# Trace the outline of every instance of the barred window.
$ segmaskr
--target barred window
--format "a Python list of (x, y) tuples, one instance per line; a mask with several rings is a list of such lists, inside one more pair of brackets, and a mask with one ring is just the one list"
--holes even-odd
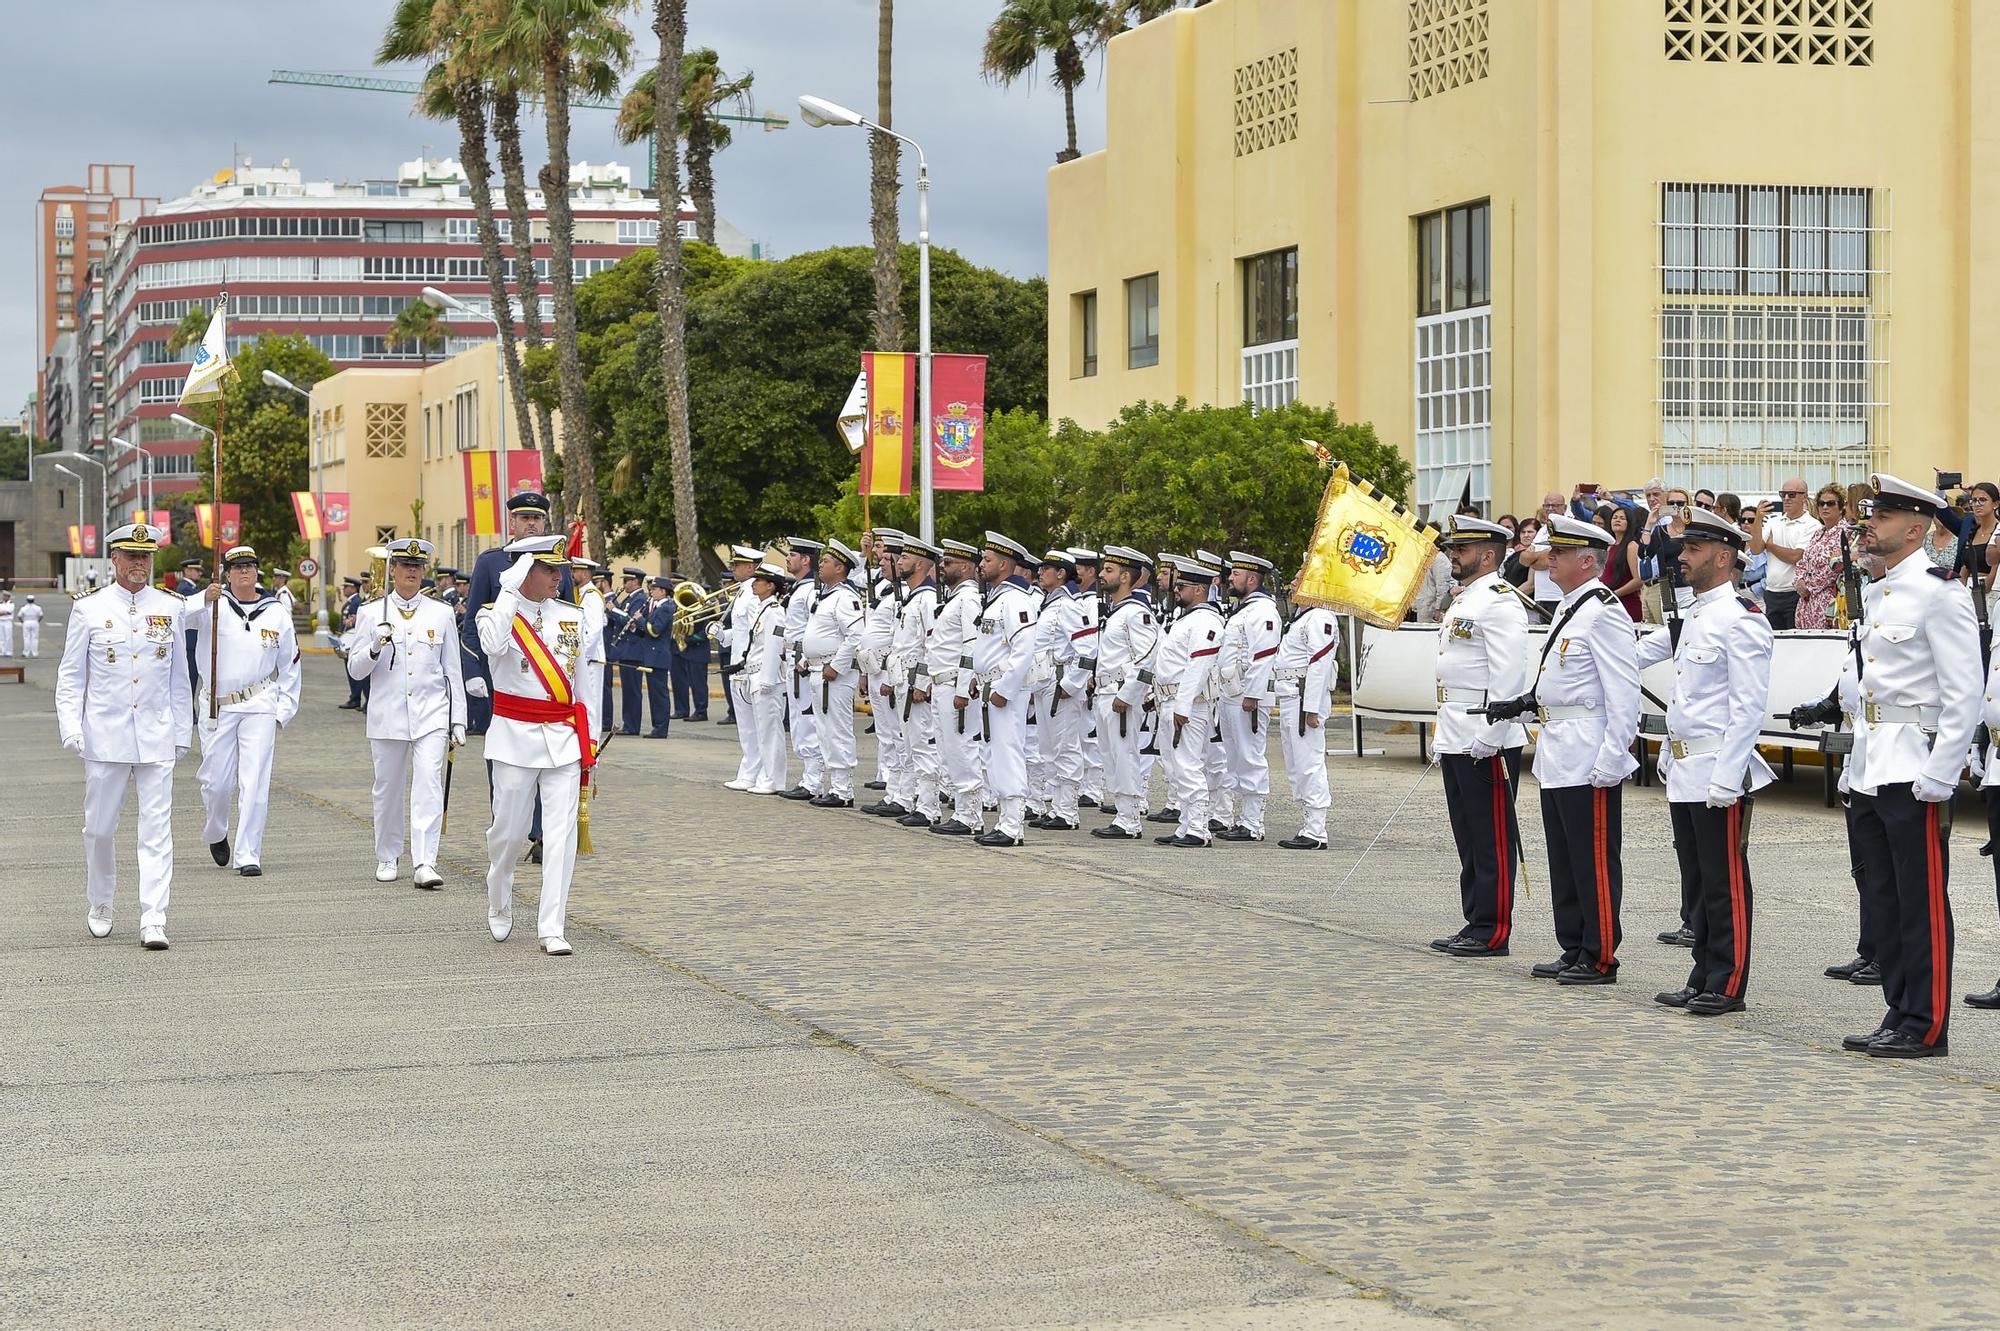
[(1856, 188), (1667, 183), (1661, 186), (1661, 249), (1662, 291), (1669, 295), (1795, 295), (1853, 297), (1871, 294), (1874, 222), (1869, 190)]

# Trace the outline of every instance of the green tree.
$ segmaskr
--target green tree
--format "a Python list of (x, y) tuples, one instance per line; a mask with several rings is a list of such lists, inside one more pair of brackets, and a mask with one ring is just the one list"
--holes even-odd
[(982, 53), (981, 72), (988, 80), (1006, 87), (1036, 71), (1044, 54), (1051, 58), (1050, 81), (1064, 97), (1067, 138), (1066, 147), (1055, 156), (1059, 164), (1080, 157), (1075, 110), (1075, 93), (1087, 74), (1087, 59), (1129, 26), (1146, 22), (1177, 7), (1179, 0), (1008, 0), (988, 30)]
[[(314, 384), (334, 372), (332, 362), (302, 337), (267, 335), (237, 353), (223, 396), (225, 412), (222, 446), (221, 500), (241, 506), (244, 540), (256, 547), (265, 560), (289, 562), (304, 549), (298, 537), (291, 493), (309, 487), (309, 428), (293, 394), (263, 384), (261, 374), (269, 368), (297, 385)], [(199, 479), (192, 498), (203, 503), (213, 498), (213, 447), (205, 435), (197, 455)], [(187, 415), (212, 429), (215, 425), (216, 404), (213, 400), (184, 408)], [(180, 527), (177, 513), (176, 544), (192, 543)]]
[[(384, 342), (391, 348), (417, 347), (423, 361), (427, 362), (433, 353), (440, 352), (447, 346), (449, 330), (436, 308), (421, 300), (415, 300), (396, 315)], [(520, 413), (520, 423), (523, 428), (529, 427), (529, 418), (524, 408)], [(517, 394), (517, 400), (525, 407), (525, 394)], [(510, 335), (502, 340), (511, 344)], [(518, 375), (520, 370), (514, 369), (509, 372)]]
[(211, 309), (206, 303), (194, 304), (182, 317), (167, 340), (166, 347), (170, 355), (178, 356), (181, 351), (200, 342), (205, 335), (211, 318)]
[(25, 481), (28, 477), (28, 459), (31, 449), (36, 456), (56, 450), (60, 442), (52, 439), (33, 439), (14, 428), (0, 429), (0, 480)]
[[(731, 145), (734, 136), (728, 122), (715, 117), (729, 106), (748, 107), (754, 74), (729, 75), (722, 69), (718, 53), (713, 48), (700, 48), (683, 54), (677, 133), (685, 142), (688, 192), (696, 213), (696, 238), (714, 245), (716, 216), (713, 157)], [(615, 131), (621, 144), (634, 144), (656, 132), (658, 67), (644, 72), (622, 100)]]

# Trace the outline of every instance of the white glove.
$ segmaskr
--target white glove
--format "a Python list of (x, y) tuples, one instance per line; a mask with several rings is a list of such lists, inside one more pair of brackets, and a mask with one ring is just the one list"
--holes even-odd
[(83, 749), (83, 737), (78, 733), (62, 740), (62, 747), (69, 752), (80, 757)]
[(449, 742), (452, 747), (459, 747), (464, 745), (466, 741), (466, 727), (462, 724), (455, 724), (450, 727)]
[(1711, 784), (1707, 791), (1706, 802), (1708, 807), (1716, 809), (1725, 809), (1734, 805), (1739, 799), (1739, 793), (1718, 785)]
[(1623, 784), (1624, 778), (1621, 774), (1613, 773), (1594, 768), (1591, 772), (1589, 779), (1592, 786), (1598, 788), (1615, 788)]
[(1476, 738), (1470, 741), (1469, 750), (1472, 757), (1480, 761), (1488, 760), (1498, 755), (1500, 751), (1498, 747), (1487, 743), (1480, 739)]
[(1923, 774), (1918, 774), (1912, 784), (1912, 792), (1916, 799), (1925, 803), (1942, 803), (1950, 800), (1955, 792), (1955, 784), (1948, 784), (1934, 780)]
[(499, 584), (502, 589), (511, 592), (518, 592), (534, 562), (534, 556), (523, 552), (516, 560), (500, 577)]
[(1984, 749), (1976, 744), (1970, 747), (1968, 755), (1968, 767), (1975, 781), (1982, 781), (1986, 773), (1986, 761)]
[(394, 628), (392, 624), (385, 622), (378, 622), (375, 626), (374, 643), (370, 650), (372, 655), (379, 655), (383, 647), (389, 645), (394, 635)]
[(489, 695), (488, 683), (483, 677), (474, 676), (467, 678), (464, 682), (464, 688), (467, 695), (475, 698), (486, 699)]

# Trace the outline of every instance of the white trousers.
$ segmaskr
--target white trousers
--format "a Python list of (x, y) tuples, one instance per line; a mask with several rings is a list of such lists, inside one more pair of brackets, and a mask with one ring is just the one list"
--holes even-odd
[[(1028, 791), (1027, 756), (1027, 698), (1011, 698), (1005, 707), (988, 707), (980, 718), (982, 734), (990, 724), (990, 737), (986, 740), (985, 782), (986, 794), (995, 801), (997, 808), (995, 830), (1012, 837), (1022, 836)], [(969, 704), (969, 710), (979, 709), (980, 699)]]
[[(1190, 702), (1177, 700), (1166, 705), (1163, 721), (1164, 731), (1160, 746), (1171, 796), (1180, 813), (1178, 829), (1179, 835), (1196, 837), (1205, 842), (1209, 841), (1210, 788), (1207, 770), (1209, 739), (1212, 729), (1212, 701)], [(1179, 744), (1174, 743), (1173, 715), (1187, 715), (1187, 722), (1180, 729)]]
[[(1100, 723), (1085, 726), (1080, 743), (1082, 770), (1079, 794), (1102, 801), (1105, 790), (1104, 732)], [(1086, 718), (1094, 723), (1097, 719), (1096, 708), (1087, 708)]]
[(580, 766), (574, 762), (557, 768), (524, 768), (495, 760), (491, 762), (493, 821), (486, 835), (490, 866), (487, 877), (490, 920), (511, 920), (515, 867), (527, 845), (537, 793), (541, 800), (543, 816), (542, 879), (537, 925), (537, 939), (560, 937), (565, 933), (567, 900), (576, 856), (576, 838), (580, 793)]
[(441, 729), (412, 741), (371, 739), (374, 769), (373, 804), (376, 856), (379, 863), (399, 860), (404, 844), (407, 807), (408, 836), (412, 865), (436, 866), (444, 810), (443, 773), (448, 735)]
[(771, 689), (749, 691), (747, 707), (739, 703), (738, 720), (741, 725), (747, 713), (754, 713), (756, 753), (750, 778), (752, 789), (786, 790), (787, 767), (786, 698), (781, 689)]
[(1258, 712), (1245, 712), (1241, 698), (1228, 698), (1219, 702), (1226, 775), (1228, 788), (1238, 803), (1237, 824), (1254, 833), (1262, 834), (1264, 830), (1264, 808), (1271, 789), (1267, 747), (1270, 718), (1265, 713), (1260, 699)]
[(758, 726), (759, 718), (755, 715), (748, 684), (748, 671), (731, 675), (727, 683), (731, 709), (735, 716), (737, 735), (741, 752), (736, 781), (743, 784), (756, 784), (760, 757)]
[(807, 681), (814, 691), (813, 708), (824, 713), (819, 719), (819, 746), (825, 771), (825, 786), (813, 788), (844, 798), (852, 798), (856, 761), (856, 676), (851, 672), (831, 683), (818, 678)]
[(224, 709), (211, 727), (204, 716), (198, 777), (205, 813), (204, 840), (211, 844), (227, 838), (232, 797), (238, 799), (237, 833), (233, 844), (234, 866), (260, 865), (262, 840), (267, 820), (269, 789), (278, 727), (276, 717), (269, 713)]
[(1113, 807), (1115, 824), (1129, 832), (1141, 832), (1144, 785), (1140, 772), (1138, 751), (1142, 744), (1142, 714), (1135, 706), (1124, 715), (1125, 730), (1121, 737), (1120, 717), (1113, 709), (1113, 697), (1102, 696), (1095, 709), (1100, 751), (1104, 759), (1100, 799), (1109, 801)]
[(1041, 717), (1037, 736), (1041, 753), (1044, 798), (1052, 815), (1072, 823), (1076, 822), (1083, 775), (1082, 737), (1088, 721), (1086, 702), (1080, 697), (1057, 699), (1053, 686), (1046, 699), (1037, 699)]
[(881, 676), (868, 676), (869, 697), (877, 738), (877, 778), (885, 784), (885, 799), (895, 801), (905, 790), (910, 776), (910, 755), (905, 723), (902, 718), (897, 694), (901, 691), (892, 687), (892, 695), (884, 698), (880, 691), (880, 683), (891, 682), (886, 671)]
[(818, 718), (813, 714), (818, 708), (817, 682), (788, 673), (784, 696), (790, 719), (790, 739), (792, 750), (800, 759), (803, 766), (801, 785), (816, 793), (823, 789), (824, 769), (818, 733)]
[(904, 749), (908, 756), (901, 803), (933, 820), (939, 815), (943, 780), (941, 760), (935, 732), (936, 714), (930, 704), (911, 704), (909, 718), (903, 723)]
[(40, 623), (21, 625), (22, 655), (26, 657), (38, 657), (38, 650), (40, 631)]
[(84, 830), (87, 902), (93, 906), (111, 906), (116, 892), (116, 836), (128, 785), (136, 782), (138, 793), (137, 857), (140, 877), (140, 926), (165, 926), (173, 868), (172, 816), (172, 785), (174, 762), (138, 764), (108, 763), (85, 760)]
[(981, 813), (982, 773), (975, 739), (979, 723), (978, 703), (974, 700), (962, 712), (954, 707), (954, 698), (946, 691), (932, 694), (932, 723), (936, 735), (941, 781), (941, 796), (948, 796), (954, 818), (968, 827), (983, 826)]
[(1201, 752), (1208, 790), (1210, 816), (1234, 825), (1236, 818), (1225, 745), (1219, 738), (1221, 723), (1219, 713), (1224, 704), (1221, 700), (1212, 700), (1207, 705), (1210, 717), (1209, 725), (1203, 737), (1205, 742)]
[(12, 619), (0, 625), (0, 658), (12, 657), (14, 653), (13, 647), (14, 635)]
[(1299, 724), (1299, 700), (1295, 697), (1280, 698), (1279, 728), (1285, 765), (1292, 793), (1303, 809), (1301, 835), (1326, 841), (1327, 814), (1331, 803), (1327, 769), (1325, 716), (1319, 728), (1307, 728), (1301, 736)]

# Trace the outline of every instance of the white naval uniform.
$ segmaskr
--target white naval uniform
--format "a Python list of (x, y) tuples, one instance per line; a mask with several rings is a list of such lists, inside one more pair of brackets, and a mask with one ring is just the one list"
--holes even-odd
[[(564, 936), (567, 898), (576, 855), (582, 744), (599, 742), (607, 723), (600, 713), (604, 649), (601, 632), (594, 639), (581, 609), (552, 596), (538, 603), (522, 601), (517, 592), (526, 570), (526, 555), (501, 577), (501, 591), (492, 604), (477, 611), (477, 629), (490, 671), (497, 708), (484, 741), (484, 755), (491, 764), (493, 820), (487, 835), (489, 926), (511, 926), (515, 867), (527, 843), (538, 792), (543, 810), (542, 882), (537, 925), (538, 940)], [(525, 722), (499, 715), (500, 694), (544, 702), (554, 700), (512, 638), (515, 615), (525, 618), (569, 680), (570, 693), (585, 706), (588, 734), (580, 736), (573, 725), (554, 722)]]
[(1517, 720), (1491, 722), (1475, 710), (1524, 695), (1529, 687), (1528, 609), (1520, 594), (1495, 571), (1466, 584), (1448, 606), (1439, 625), (1437, 664), (1438, 707), (1432, 745), (1438, 754), (1465, 754), (1486, 759), (1503, 750), (1525, 747), (1526, 727)]
[[(1281, 639), (1273, 670), (1273, 684), (1279, 703), (1279, 731), (1290, 789), (1302, 808), (1301, 837), (1327, 842), (1327, 815), (1331, 802), (1327, 768), (1326, 725), (1338, 672), (1338, 654), (1341, 637), (1337, 616), (1329, 609), (1314, 607), (1297, 612)], [(1303, 725), (1301, 713), (1316, 716), (1321, 724), (1311, 727)]]
[(172, 780), (175, 763), (192, 742), (193, 711), (187, 657), (182, 637), (184, 600), (150, 585), (134, 594), (115, 584), (80, 598), (71, 609), (55, 691), (59, 734), (64, 747), (80, 753), (85, 765), (84, 830), (88, 904), (109, 908), (116, 889), (115, 838), (128, 784), (137, 784), (141, 927), (165, 927), (172, 876)]
[(1179, 810), (1178, 835), (1209, 843), (1210, 786), (1205, 764), (1212, 728), (1217, 659), (1225, 623), (1213, 604), (1206, 602), (1183, 611), (1163, 635), (1155, 675), (1155, 692), (1160, 704), (1160, 753), (1166, 768), (1170, 794)]
[[(1140, 590), (1105, 607), (1096, 634), (1096, 722), (1103, 761), (1103, 799), (1110, 800), (1115, 825), (1132, 834), (1140, 833), (1144, 788), (1139, 759), (1144, 719), (1142, 708), (1159, 630), (1147, 592)], [(1123, 699), (1128, 710), (1120, 716), (1112, 704)]]
[(926, 646), (939, 604), (937, 584), (928, 580), (905, 591), (886, 667), (885, 683), (892, 687), (892, 695), (883, 701), (897, 716), (901, 736), (898, 766), (889, 779), (887, 799), (935, 821), (940, 807), (940, 772), (933, 712), (929, 706), (908, 703), (911, 690), (928, 688)]
[(968, 576), (944, 596), (932, 624), (925, 660), (933, 727), (939, 755), (941, 802), (948, 797), (954, 819), (970, 829), (981, 826), (983, 766), (977, 740), (979, 711), (969, 703), (962, 711), (954, 704), (957, 697), (969, 697), (970, 658), (981, 606), (981, 593), (977, 579)]
[(1081, 743), (1087, 720), (1089, 670), (1078, 663), (1078, 641), (1095, 632), (1086, 627), (1079, 598), (1065, 585), (1045, 595), (1035, 624), (1032, 675), (1037, 724), (1035, 761), (1030, 766), (1030, 808), (1049, 813), (1067, 823), (1076, 824), (1083, 769)]
[[(1027, 739), (1028, 683), (1033, 662), (1035, 606), (1026, 583), (1018, 574), (991, 588), (978, 612), (976, 631), (962, 656), (957, 695), (967, 699), (968, 729), (977, 729), (985, 739), (985, 789), (998, 808), (994, 830), (1015, 839), (1022, 836), (1027, 795)], [(1006, 705), (992, 705), (991, 696), (998, 693)]]
[[(1104, 779), (1102, 737), (1096, 725), (1095, 697), (1087, 693), (1083, 698), (1086, 708), (1085, 722), (1079, 745), (1081, 768), (1078, 796), (1103, 804)], [(1098, 630), (1103, 607), (1101, 595), (1094, 588), (1087, 592), (1078, 592), (1076, 600), (1084, 621), (1084, 628), (1075, 640), (1083, 676), (1091, 676), (1098, 651)]]
[(787, 762), (785, 720), (790, 678), (784, 651), (785, 602), (775, 594), (762, 600), (749, 593), (740, 607), (743, 670), (733, 678), (742, 682), (737, 709), (739, 729), (747, 728), (752, 740), (745, 777), (749, 793), (768, 795), (785, 790)]
[(1862, 713), (1857, 719), (1847, 773), (1850, 791), (1872, 797), (1884, 786), (1913, 782), (1919, 775), (1934, 784), (1956, 787), (1982, 707), (1982, 693), (1962, 687), (1962, 680), (1981, 681), (1976, 620), (1966, 588), (1954, 581), (1931, 574), (1929, 561), (1919, 554), (1902, 560), (1865, 586), (1861, 648), (1865, 661), (1860, 680)]
[[(466, 724), (467, 711), (456, 617), (448, 605), (424, 596), (406, 602), (392, 592), (361, 607), (344, 643), (350, 677), (370, 680), (366, 725), (373, 761), (372, 804), (376, 862), (395, 864), (403, 852), (406, 824), (412, 865), (436, 868), (444, 812), (443, 776), (452, 727)], [(371, 657), (385, 615), (393, 632), (389, 644)], [(578, 611), (585, 618), (602, 626), (601, 609)]]
[[(1272, 676), (1283, 633), (1276, 601), (1261, 589), (1242, 598), (1227, 617), (1218, 664), (1220, 726), (1226, 763), (1226, 795), (1235, 804), (1218, 815), (1261, 838), (1264, 832), (1264, 807), (1270, 792), (1267, 721), (1272, 702)], [(1246, 701), (1255, 703), (1255, 711), (1245, 710)]]
[(881, 686), (899, 687), (901, 678), (889, 678), (888, 659), (900, 620), (900, 602), (896, 582), (878, 578), (875, 582), (875, 599), (865, 610), (856, 649), (856, 663), (860, 674), (859, 687), (865, 689), (877, 735), (876, 779), (885, 785), (884, 799), (889, 801), (888, 787), (897, 783), (891, 772), (907, 765), (907, 751), (903, 743), (901, 718), (891, 698), (884, 698), (880, 691)]
[(1636, 646), (1640, 670), (1673, 656), (1677, 675), (1666, 718), (1670, 742), (1663, 746), (1659, 764), (1669, 802), (1706, 804), (1712, 794), (1725, 804), (1770, 784), (1775, 775), (1756, 749), (1769, 693), (1774, 635), (1764, 615), (1743, 602), (1732, 584), (1725, 583), (1695, 596), (1684, 612), (1684, 628), (1678, 651), (1673, 650), (1670, 631), (1663, 627), (1650, 630)]
[(45, 612), (39, 603), (28, 601), (17, 606), (16, 616), (20, 629), (22, 656), (32, 658), (39, 657), (39, 640), (41, 625)]
[[(302, 673), (291, 615), (279, 598), (267, 595), (247, 606), (225, 591), (213, 608), (198, 600), (185, 604), (195, 629), (195, 658), (202, 685), (195, 699), (202, 751), (198, 774), (205, 813), (204, 840), (213, 845), (227, 838), (231, 803), (239, 791), (237, 833), (232, 847), (234, 867), (260, 864), (276, 735), (298, 712)], [(209, 680), (211, 619), (221, 628), (216, 648), (216, 680)], [(220, 702), (215, 720), (208, 720), (208, 696), (219, 692)]]
[[(860, 676), (855, 664), (865, 611), (862, 595), (849, 580), (828, 587), (815, 599), (797, 650), (803, 673), (802, 686), (809, 694), (818, 717), (818, 738), (826, 785), (812, 790), (844, 799), (852, 799), (856, 761), (855, 698)], [(823, 671), (830, 665), (836, 672), (836, 678), (828, 682)]]
[(0, 658), (12, 657), (14, 653), (14, 626), (17, 609), (11, 600), (0, 599)]
[(735, 585), (720, 624), (721, 644), (725, 652), (730, 673), (724, 682), (730, 698), (730, 710), (736, 719), (737, 737), (741, 751), (736, 783), (746, 786), (756, 785), (761, 763), (758, 728), (759, 722), (749, 699), (753, 670), (749, 657), (750, 624), (759, 607), (748, 579)]
[(1636, 733), (1640, 693), (1634, 624), (1620, 603), (1599, 583), (1588, 583), (1563, 597), (1542, 656), (1534, 692), (1543, 717), (1532, 773), (1543, 790), (1585, 786), (1616, 787), (1638, 766), (1630, 751)]
[(822, 790), (825, 776), (822, 752), (818, 736), (817, 689), (810, 689), (797, 672), (798, 648), (820, 588), (811, 576), (798, 581), (786, 598), (783, 634), (787, 673), (785, 694), (790, 723), (790, 745), (802, 762), (800, 785), (817, 795)]

